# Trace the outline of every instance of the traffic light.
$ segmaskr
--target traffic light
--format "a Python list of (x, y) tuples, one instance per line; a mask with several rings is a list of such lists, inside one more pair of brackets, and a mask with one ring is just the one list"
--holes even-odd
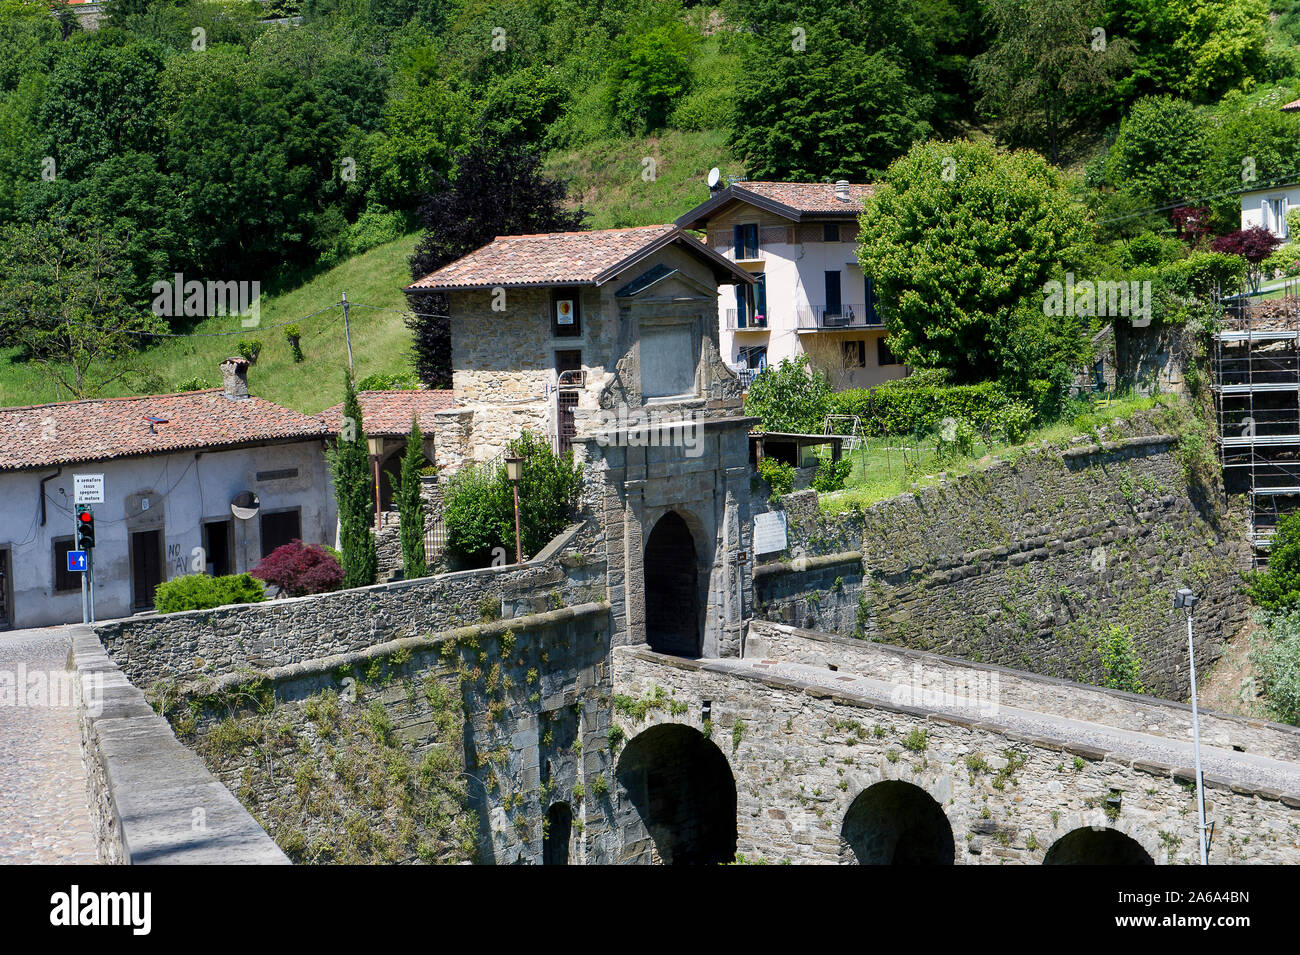
[(77, 508), (77, 550), (87, 550), (93, 548), (95, 543), (95, 536), (94, 515), (88, 507), (83, 506)]

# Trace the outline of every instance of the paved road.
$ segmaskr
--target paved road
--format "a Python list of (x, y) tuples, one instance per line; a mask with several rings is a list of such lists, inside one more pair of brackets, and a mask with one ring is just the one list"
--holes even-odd
[(76, 709), (72, 704), (71, 683), (66, 670), (66, 657), (71, 644), (65, 627), (0, 632), (0, 864), (33, 863), (96, 863)]
[[(1059, 739), (1109, 752), (1122, 753), (1126, 758), (1190, 768), (1195, 763), (1191, 740), (1183, 741), (1001, 704), (994, 717), (978, 709), (947, 704), (936, 707), (937, 711), (998, 724), (1025, 735)], [(740, 673), (777, 675), (807, 685), (821, 686), (869, 702), (889, 702), (896, 687), (895, 683), (816, 666), (771, 660), (726, 658), (708, 660), (711, 669)], [(1300, 765), (1253, 754), (1221, 749), (1203, 744), (1201, 750), (1203, 773), (1290, 793), (1300, 793)]]

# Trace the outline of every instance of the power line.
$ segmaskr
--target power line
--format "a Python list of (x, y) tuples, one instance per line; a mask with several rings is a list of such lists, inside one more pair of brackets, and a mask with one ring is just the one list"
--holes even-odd
[(1175, 201), (1163, 205), (1140, 210), (1120, 216), (1098, 220), (1098, 225), (1115, 223), (1196, 204), (1230, 196), (1238, 195), (1275, 188), (1295, 183), (1299, 177), (1293, 175), (1281, 178), (1268, 183), (1256, 184), (1237, 190), (1233, 190)]

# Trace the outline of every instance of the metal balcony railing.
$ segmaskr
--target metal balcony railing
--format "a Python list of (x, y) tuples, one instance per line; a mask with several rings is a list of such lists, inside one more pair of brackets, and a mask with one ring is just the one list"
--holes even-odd
[(769, 326), (769, 316), (765, 313), (747, 314), (735, 308), (725, 310), (725, 327), (729, 330), (735, 331), (758, 330), (767, 330)]
[(883, 321), (871, 304), (843, 304), (837, 308), (824, 308), (813, 311), (801, 309), (798, 316), (798, 329), (803, 330), (832, 330), (883, 327)]

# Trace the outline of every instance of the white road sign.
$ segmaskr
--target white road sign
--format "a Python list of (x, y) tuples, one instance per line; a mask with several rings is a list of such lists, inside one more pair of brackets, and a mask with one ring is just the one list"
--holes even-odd
[(104, 504), (104, 474), (78, 474), (74, 476), (74, 504)]

